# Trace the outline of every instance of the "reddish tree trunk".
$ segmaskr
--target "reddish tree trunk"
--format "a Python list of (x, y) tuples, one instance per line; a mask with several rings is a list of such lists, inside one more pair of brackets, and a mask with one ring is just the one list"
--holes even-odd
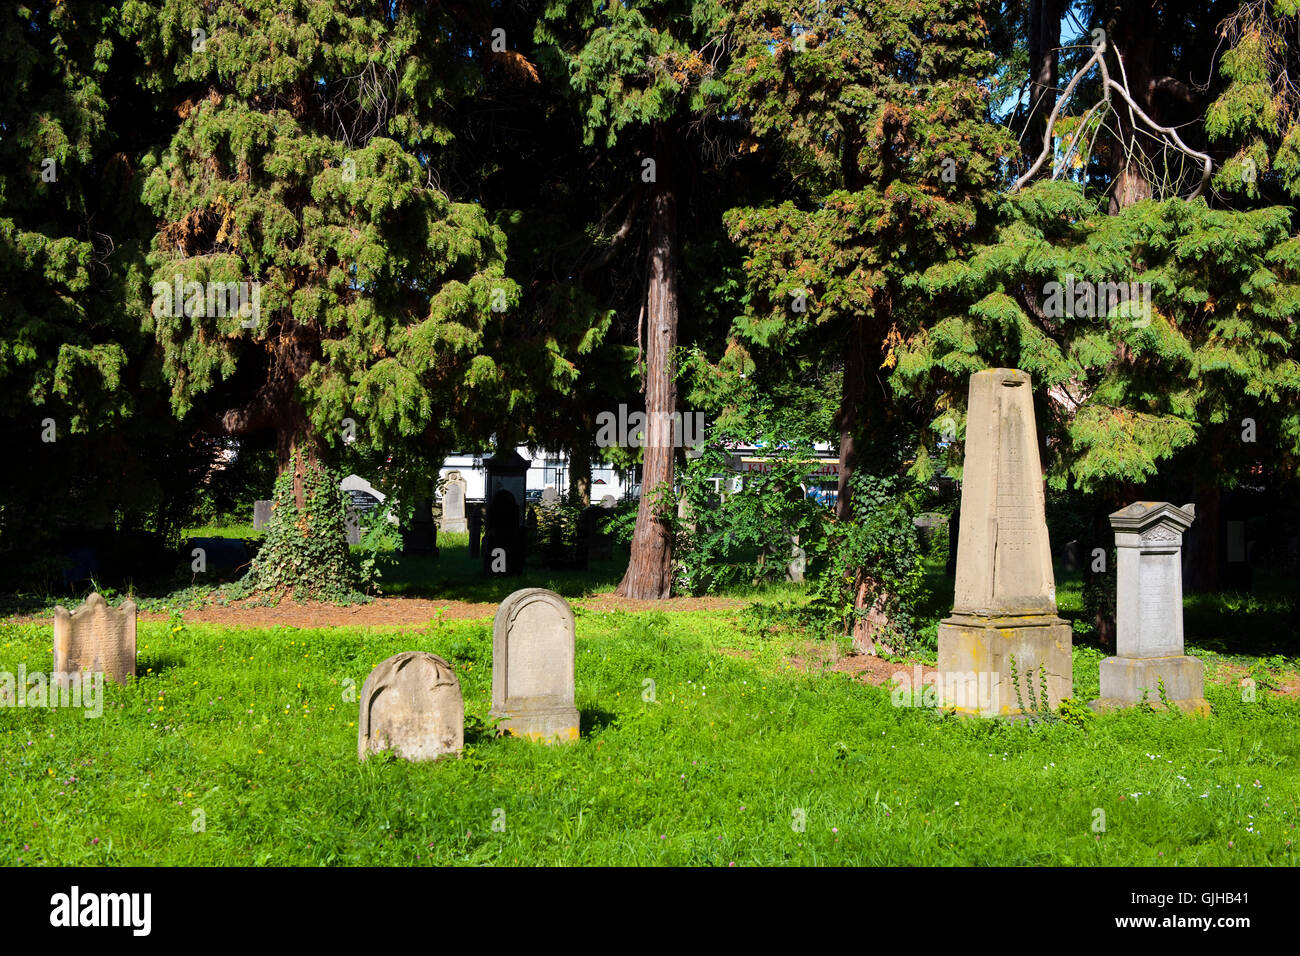
[(861, 404), (865, 385), (864, 324), (862, 317), (857, 317), (854, 322), (854, 329), (850, 336), (846, 353), (841, 401), (836, 423), (840, 431), (836, 516), (839, 521), (849, 521), (852, 515), (850, 485), (856, 452), (856, 436), (861, 425)]
[(645, 393), (647, 420), (643, 453), (643, 473), (639, 508), (631, 545), (630, 562), (616, 593), (625, 597), (654, 600), (670, 597), (672, 580), (672, 489), (675, 459), (672, 415), (676, 408), (675, 369), (673, 365), (678, 316), (676, 196), (668, 172), (673, 147), (661, 129), (657, 135), (657, 184), (651, 206), (651, 236), (646, 301), (646, 366)]

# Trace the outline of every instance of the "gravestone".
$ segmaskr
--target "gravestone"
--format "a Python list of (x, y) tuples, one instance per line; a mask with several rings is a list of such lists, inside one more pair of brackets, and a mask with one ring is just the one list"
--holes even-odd
[(520, 574), (523, 570), (525, 543), (525, 531), (521, 524), (519, 512), (514, 495), (508, 489), (500, 489), (489, 506), (481, 546), (480, 555), (484, 572), (491, 574)]
[(1116, 656), (1104, 659), (1100, 665), (1100, 697), (1089, 705), (1098, 711), (1133, 706), (1145, 700), (1154, 707), (1162, 707), (1160, 687), (1163, 682), (1165, 698), (1181, 710), (1209, 713), (1209, 705), (1204, 696), (1204, 663), (1184, 654), (1183, 601), (1181, 566), (1182, 535), (1194, 521), (1194, 505), (1188, 504), (1180, 508), (1165, 502), (1136, 502), (1109, 516), (1116, 540)]
[(466, 500), (467, 482), (458, 471), (451, 471), (446, 476), (443, 495), (441, 531), (463, 533), (468, 530), (466, 518)]
[(526, 474), (532, 464), (512, 449), (499, 450), (483, 462), (485, 477), (485, 499), (488, 504), (488, 523), (492, 523), (492, 510), (502, 491), (509, 493), (514, 499), (517, 516), (526, 505)]
[(254, 530), (260, 530), (266, 527), (270, 523), (273, 500), (258, 500), (254, 502), (253, 517), (253, 526)]
[(56, 606), (54, 616), (53, 675), (58, 686), (67, 686), (69, 676), (83, 671), (103, 673), (106, 678), (124, 685), (136, 672), (136, 607), (132, 600), (115, 609), (110, 607), (101, 595), (92, 592), (84, 603), (71, 612), (61, 606)]
[(503, 719), (499, 726), (516, 735), (546, 742), (578, 740), (579, 716), (575, 704), (575, 618), (562, 596), (543, 588), (528, 588), (511, 593), (496, 611), (493, 629), (493, 716)]
[(589, 505), (580, 514), (580, 537), (589, 560), (609, 560), (612, 556), (612, 541), (611, 536), (600, 531), (600, 520), (606, 511), (600, 505)]
[(401, 532), (403, 553), (407, 555), (420, 555), (437, 554), (436, 539), (437, 529), (432, 516), (432, 497), (415, 498), (413, 518), (409, 525), (403, 528)]
[(989, 369), (970, 377), (953, 614), (938, 627), (938, 670), (945, 702), (960, 714), (986, 716), (1015, 715), (1035, 708), (1041, 697), (1053, 709), (1072, 692), (1071, 628), (1056, 613), (1056, 597), (1045, 511), (1043, 483), (1029, 374), (1016, 369)]
[(409, 651), (400, 653), (381, 662), (366, 679), (361, 690), (358, 726), (358, 757), (363, 760), (371, 753), (388, 750), (409, 761), (435, 760), (447, 754), (459, 754), (463, 747), (464, 721), (464, 703), (458, 679), (446, 660), (427, 652)]
[(1075, 571), (1081, 569), (1081, 548), (1077, 539), (1066, 542), (1062, 550), (1062, 564), (1065, 569), (1071, 571)]
[(607, 509), (613, 509), (616, 505), (616, 498), (612, 495), (604, 495), (600, 501), (600, 506)]
[(806, 567), (806, 552), (799, 544), (798, 535), (791, 535), (791, 555), (787, 567), (786, 579), (788, 582), (803, 583), (805, 579)]
[(548, 486), (542, 491), (541, 498), (541, 505), (544, 507), (549, 507), (558, 503), (559, 499), (559, 494), (557, 490), (554, 486)]
[(946, 536), (948, 531), (949, 516), (939, 513), (927, 513), (914, 516), (913, 524), (917, 531), (918, 543), (923, 553), (928, 553), (934, 541), (941, 535)]
[(470, 511), (467, 521), (469, 536), (468, 549), (470, 558), (478, 558), (480, 554), (483, 514), (480, 506), (476, 505)]

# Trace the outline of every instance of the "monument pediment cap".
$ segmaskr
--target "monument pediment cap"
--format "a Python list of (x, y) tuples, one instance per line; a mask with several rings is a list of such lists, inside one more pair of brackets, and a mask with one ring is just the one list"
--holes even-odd
[(526, 471), (531, 467), (531, 463), (518, 454), (514, 449), (499, 450), (493, 455), (483, 461), (484, 468), (496, 471), (517, 471), (522, 472)]
[(1195, 516), (1194, 504), (1189, 504), (1179, 507), (1168, 502), (1150, 501), (1137, 501), (1113, 513), (1109, 517), (1112, 528), (1118, 531), (1125, 531), (1139, 533), (1158, 525), (1162, 525), (1175, 528), (1179, 532), (1186, 530), (1193, 523)]

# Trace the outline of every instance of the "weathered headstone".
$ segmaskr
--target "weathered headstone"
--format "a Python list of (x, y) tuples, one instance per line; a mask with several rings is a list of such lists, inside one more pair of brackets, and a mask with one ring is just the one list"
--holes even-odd
[(463, 747), (464, 721), (464, 703), (458, 679), (446, 660), (427, 652), (407, 651), (382, 661), (366, 679), (361, 690), (358, 726), (358, 756), (363, 760), (371, 753), (390, 750), (407, 761), (435, 760), (447, 754), (459, 754)]
[(1056, 613), (1055, 584), (1045, 517), (1044, 492), (1029, 374), (1016, 369), (992, 369), (974, 373), (970, 378), (953, 614), (938, 628), (938, 667), (945, 702), (960, 713), (984, 716), (1011, 715), (1057, 705), (1072, 692), (1071, 629)]
[(1204, 696), (1204, 663), (1184, 654), (1183, 605), (1181, 566), (1182, 535), (1194, 521), (1194, 505), (1188, 504), (1180, 508), (1165, 502), (1136, 502), (1109, 516), (1116, 540), (1116, 656), (1104, 659), (1100, 665), (1100, 697), (1090, 705), (1097, 711), (1136, 705), (1144, 700), (1156, 708), (1162, 706), (1161, 685), (1165, 699), (1183, 711), (1210, 712)]
[(791, 553), (787, 568), (786, 581), (797, 583), (803, 583), (805, 579), (806, 567), (806, 551), (800, 546), (798, 535), (791, 535)]
[(450, 471), (446, 477), (443, 494), (441, 531), (463, 533), (468, 530), (466, 518), (466, 500), (467, 482), (459, 471)]
[(253, 517), (253, 526), (254, 530), (260, 530), (266, 527), (270, 523), (273, 500), (258, 500), (254, 502)]
[(616, 505), (616, 498), (612, 495), (604, 495), (600, 501), (600, 506), (609, 509), (613, 509)]
[(575, 704), (575, 618), (567, 603), (560, 595), (542, 588), (530, 588), (515, 591), (500, 605), (494, 619), (493, 636), (493, 703), (491, 714), (502, 719), (500, 726), (513, 734), (547, 742), (577, 740), (579, 735), (579, 716)]
[(541, 506), (546, 507), (553, 506), (559, 502), (559, 494), (557, 490), (554, 486), (548, 486), (542, 491), (541, 498)]
[(84, 603), (71, 612), (61, 606), (55, 606), (54, 617), (53, 674), (60, 686), (66, 686), (69, 675), (85, 671), (103, 673), (107, 678), (124, 685), (136, 672), (136, 605), (129, 600), (119, 608), (111, 608), (100, 594), (92, 592)]

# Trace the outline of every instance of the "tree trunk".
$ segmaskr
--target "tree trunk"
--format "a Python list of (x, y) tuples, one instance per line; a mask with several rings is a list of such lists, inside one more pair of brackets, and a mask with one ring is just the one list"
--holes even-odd
[[(1029, 110), (1022, 145), (1023, 153), (1032, 161), (1042, 149), (1047, 120), (1055, 106), (1058, 94), (1058, 66), (1061, 22), (1064, 4), (1061, 0), (1031, 0), (1029, 7)], [(1050, 175), (1050, 165), (1045, 164), (1039, 176)]]
[(651, 235), (646, 300), (646, 363), (645, 394), (647, 418), (641, 491), (628, 568), (616, 592), (622, 597), (655, 600), (670, 597), (672, 580), (672, 489), (675, 462), (672, 417), (676, 407), (675, 369), (673, 363), (677, 334), (678, 308), (677, 266), (678, 262), (676, 196), (669, 170), (675, 147), (662, 126), (655, 129), (657, 180), (651, 206)]
[(321, 456), (321, 444), (319, 436), (315, 435), (305, 414), (296, 402), (286, 401), (280, 405), (274, 417), (274, 425), (276, 433), (277, 474), (282, 476), (290, 467), (294, 468), (293, 491), (296, 506), (301, 512), (306, 504), (305, 479), (309, 471), (318, 467)]
[(840, 434), (836, 513), (837, 520), (848, 521), (852, 516), (850, 484), (856, 451), (856, 436), (861, 426), (860, 413), (865, 382), (864, 319), (859, 315), (855, 320), (846, 351), (841, 401), (836, 421)]
[[(1117, 13), (1106, 25), (1108, 44), (1123, 63), (1123, 75), (1115, 79), (1127, 79), (1130, 95), (1144, 113), (1157, 123), (1162, 123), (1161, 111), (1155, 101), (1152, 62), (1158, 31), (1157, 15), (1151, 2), (1136, 2), (1116, 7)], [(1117, 131), (1117, 141), (1112, 149), (1110, 167), (1114, 180), (1109, 209), (1111, 215), (1153, 195), (1153, 189), (1147, 173), (1150, 161), (1147, 150), (1150, 137), (1136, 134), (1127, 105), (1116, 95), (1114, 102), (1114, 121)]]
[(590, 505), (591, 471), (591, 457), (590, 446), (584, 441), (579, 441), (569, 449), (569, 495), (572, 502), (580, 506)]

